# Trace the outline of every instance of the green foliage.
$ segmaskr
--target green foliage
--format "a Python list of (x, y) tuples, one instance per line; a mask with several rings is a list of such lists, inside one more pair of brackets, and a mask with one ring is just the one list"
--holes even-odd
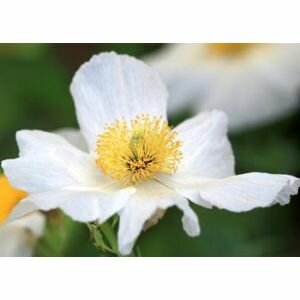
[(47, 220), (46, 229), (43, 236), (38, 243), (36, 251), (36, 256), (56, 257), (69, 256), (73, 257), (84, 256), (99, 256), (101, 255), (93, 246), (90, 240), (89, 233), (86, 225), (76, 222), (75, 222), (68, 217), (63, 214), (59, 211), (54, 211), (47, 214)]

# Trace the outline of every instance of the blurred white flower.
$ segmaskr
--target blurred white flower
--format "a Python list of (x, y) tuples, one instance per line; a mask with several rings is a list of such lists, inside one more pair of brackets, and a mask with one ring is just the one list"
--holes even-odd
[(231, 43), (227, 44), (171, 44), (144, 59), (147, 63), (158, 70), (167, 84), (170, 92), (169, 111), (170, 115), (175, 115), (187, 109), (195, 114), (203, 110), (219, 109), (224, 111), (229, 116), (229, 129), (237, 131), (241, 129), (269, 122), (292, 112), (300, 105), (298, 97), (300, 82), (300, 44), (248, 44)]
[(191, 237), (200, 234), (200, 229), (197, 216), (190, 207), (187, 198), (194, 203), (210, 208), (214, 206), (236, 212), (247, 211), (257, 207), (266, 207), (276, 203), (287, 204), (291, 195), (296, 194), (300, 184), (300, 180), (292, 176), (255, 173), (234, 176), (234, 159), (231, 147), (227, 137), (227, 119), (224, 113), (216, 111), (201, 114), (184, 122), (173, 130), (167, 125), (166, 110), (168, 93), (158, 74), (141, 62), (131, 57), (109, 53), (105, 53), (93, 57), (89, 62), (84, 64), (75, 75), (71, 87), (81, 132), (84, 137), (89, 150), (84, 152), (56, 134), (39, 131), (22, 130), (17, 133), (17, 140), (20, 151), (20, 157), (2, 162), (5, 173), (13, 185), (30, 193), (29, 197), (21, 202), (20, 205), (34, 205), (43, 210), (59, 208), (75, 220), (82, 222), (104, 222), (117, 213), (120, 218), (118, 237), (118, 244), (120, 252), (125, 255), (130, 253), (136, 240), (143, 228), (156, 223), (162, 215), (161, 211), (175, 205), (183, 211), (183, 228)]
[(8, 218), (10, 214), (19, 201), (26, 197), (26, 193), (15, 189), (9, 183), (5, 176), (0, 176), (0, 257), (14, 257), (32, 256), (34, 247), (37, 239), (41, 236), (44, 228), (45, 220), (44, 216), (38, 212), (27, 214), (31, 211), (23, 211), (24, 215), (20, 218), (16, 216)]

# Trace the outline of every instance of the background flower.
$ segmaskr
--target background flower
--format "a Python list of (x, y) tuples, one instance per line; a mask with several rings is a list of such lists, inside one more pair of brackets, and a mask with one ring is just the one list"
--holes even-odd
[(16, 189), (11, 186), (5, 176), (0, 176), (0, 257), (10, 257), (14, 256), (18, 257), (23, 256), (32, 256), (34, 252), (34, 248), (39, 237), (41, 237), (44, 229), (45, 219), (43, 214), (38, 212), (28, 213), (33, 210), (23, 211), (21, 217), (16, 214), (11, 213), (13, 210), (23, 198), (27, 196), (25, 192)]
[(37, 242), (37, 238), (41, 238), (45, 222), (43, 214), (37, 212), (0, 226), (0, 257), (23, 257), (32, 256), (34, 253), (34, 249)]
[(299, 106), (298, 95), (300, 84), (300, 46), (296, 44), (233, 44), (171, 44), (144, 59), (160, 72), (167, 83), (171, 93), (169, 105), (169, 113), (173, 115), (189, 109), (194, 114), (202, 110), (220, 109), (226, 112), (230, 120), (230, 128), (235, 131), (269, 122), (292, 113)]

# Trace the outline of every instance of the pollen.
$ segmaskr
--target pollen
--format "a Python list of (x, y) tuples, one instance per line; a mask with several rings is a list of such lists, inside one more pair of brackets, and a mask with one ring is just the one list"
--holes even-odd
[(116, 180), (121, 181), (124, 186), (132, 186), (150, 179), (155, 179), (158, 173), (173, 174), (177, 170), (179, 163), (182, 158), (182, 153), (180, 150), (182, 143), (177, 138), (177, 132), (171, 129), (167, 123), (162, 118), (152, 117), (148, 115), (139, 115), (130, 122), (123, 120), (119, 120), (112, 124), (106, 126), (105, 132), (99, 136), (97, 147), (97, 165), (102, 171), (105, 174)]
[(6, 220), (13, 209), (21, 200), (27, 196), (27, 193), (26, 193), (11, 186), (6, 176), (1, 175), (0, 178), (0, 224), (6, 221)]

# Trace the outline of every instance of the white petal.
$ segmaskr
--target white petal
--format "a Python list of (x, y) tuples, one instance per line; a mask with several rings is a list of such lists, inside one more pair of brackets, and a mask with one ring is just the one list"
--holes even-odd
[(15, 227), (24, 228), (29, 230), (37, 237), (41, 237), (43, 233), (45, 225), (45, 217), (42, 213), (38, 212), (35, 212), (30, 214), (16, 220), (10, 223), (11, 225)]
[(0, 226), (0, 257), (23, 257), (32, 256), (33, 252), (33, 248), (35, 243), (35, 239), (32, 239), (33, 236), (39, 238), (42, 234), (44, 229), (45, 223), (45, 217), (40, 213), (36, 212), (25, 217), (12, 222), (6, 223)]
[(211, 180), (207, 178), (205, 178), (192, 176), (191, 174), (184, 172), (179, 172), (181, 173), (176, 173), (171, 176), (162, 174), (158, 174), (157, 178), (160, 182), (172, 189), (184, 197), (201, 206), (211, 209), (214, 206), (210, 202), (206, 201), (200, 196), (198, 187)]
[(185, 172), (202, 177), (219, 178), (234, 175), (234, 159), (232, 149), (227, 136), (227, 118), (224, 113), (217, 111), (202, 113), (195, 117), (187, 120), (174, 129), (179, 133), (178, 138), (184, 143), (181, 149), (183, 152), (183, 159), (181, 163), (178, 172)]
[(200, 179), (196, 180), (187, 181), (180, 186), (179, 189), (185, 186), (185, 189), (197, 190), (200, 201), (198, 202), (196, 198), (190, 200), (202, 206), (202, 199), (221, 209), (224, 209), (235, 212), (239, 212), (248, 211), (258, 207), (267, 207), (278, 203), (282, 205), (289, 203), (291, 195), (295, 195), (300, 185), (300, 180), (295, 177), (286, 175), (278, 175), (263, 173), (248, 173), (242, 175), (234, 176), (223, 179), (209, 180)]
[(177, 206), (182, 210), (184, 214), (182, 219), (183, 227), (187, 234), (192, 237), (198, 236), (200, 233), (200, 227), (197, 215), (195, 213), (190, 207), (188, 202), (186, 199), (182, 199), (182, 200), (177, 202)]
[(9, 225), (2, 225), (0, 228), (0, 257), (27, 257), (32, 256), (33, 252), (33, 248), (30, 242), (30, 233), (23, 229), (12, 227), (8, 224)]
[(114, 122), (118, 119), (130, 120), (141, 113), (166, 117), (166, 105), (168, 96), (165, 87), (157, 73), (140, 61), (125, 55), (118, 55), (114, 53), (104, 53), (93, 57), (89, 62), (81, 66), (81, 67), (74, 77), (71, 87), (71, 91), (74, 98), (78, 120), (82, 131), (89, 145), (90, 151), (95, 151), (97, 136), (102, 133), (106, 123)]
[(39, 209), (47, 211), (53, 209), (60, 208), (66, 215), (70, 216), (73, 220), (86, 223), (96, 221), (103, 223), (113, 215), (121, 210), (125, 205), (134, 192), (134, 189), (126, 189), (113, 191), (101, 189), (81, 190), (78, 189), (74, 190), (62, 190), (31, 194), (28, 199), (35, 204)]
[[(293, 112), (298, 105), (297, 90), (297, 85), (293, 82), (299, 75), (286, 74), (281, 66), (275, 63), (275, 65), (264, 66), (248, 67), (234, 71), (219, 71), (218, 78), (216, 79), (218, 88), (212, 90), (203, 102), (199, 104), (197, 110), (208, 110), (217, 108), (227, 113), (230, 121), (229, 125), (231, 130), (237, 131), (244, 128), (266, 123)], [(226, 81), (222, 80), (226, 76)]]
[(8, 220), (5, 222), (10, 222), (23, 217), (34, 212), (38, 210), (38, 207), (33, 203), (29, 201), (28, 202), (28, 198), (24, 198), (26, 199), (21, 200), (14, 208), (10, 215), (9, 216)]
[(21, 158), (3, 161), (2, 165), (8, 178), (13, 186), (29, 193), (42, 192), (49, 190), (58, 189), (68, 186), (99, 186), (105, 180), (99, 169), (97, 168), (93, 157), (79, 150), (66, 141), (61, 137), (54, 134), (38, 131), (25, 131), (17, 132), (17, 139), (20, 151)]
[(79, 129), (69, 128), (64, 128), (54, 131), (54, 133), (61, 136), (74, 146), (79, 149), (85, 152), (88, 152), (88, 147), (84, 138)]
[(137, 193), (129, 201), (125, 208), (120, 213), (120, 223), (118, 235), (119, 247), (119, 251), (124, 255), (130, 254), (136, 240), (143, 229), (145, 223), (160, 209), (164, 210), (175, 205), (183, 211), (184, 215), (182, 220), (184, 229), (189, 235), (194, 236), (200, 233), (199, 223), (196, 215), (190, 208), (186, 200), (173, 191), (156, 182), (146, 182), (138, 187)]

